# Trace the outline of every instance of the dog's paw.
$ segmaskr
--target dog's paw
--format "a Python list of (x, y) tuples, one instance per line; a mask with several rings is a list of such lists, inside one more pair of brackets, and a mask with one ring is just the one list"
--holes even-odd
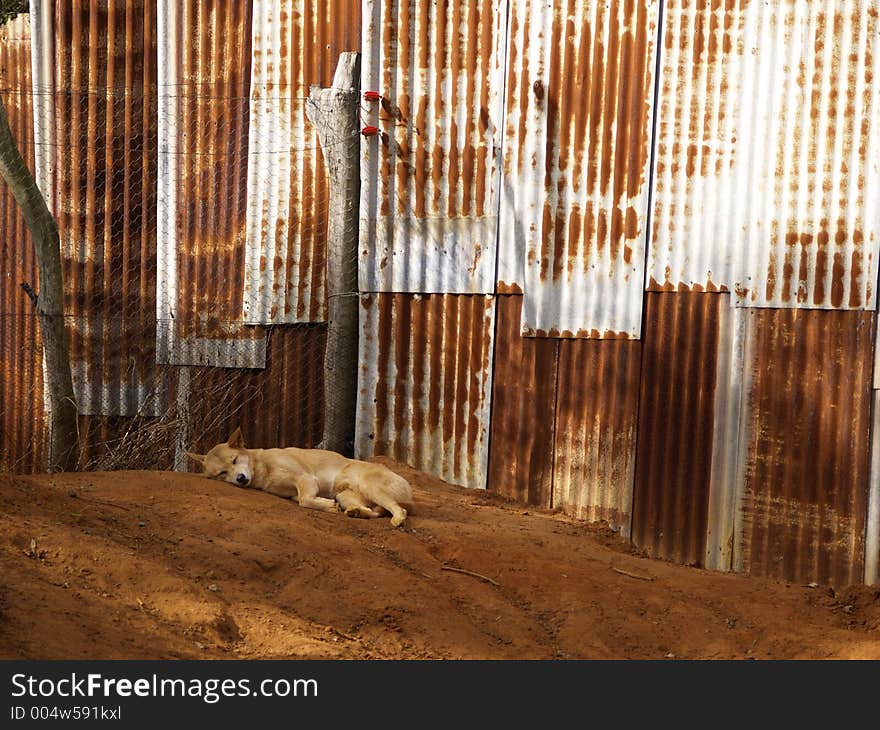
[(407, 515), (405, 511), (403, 511), (402, 515), (396, 515), (392, 517), (390, 521), (392, 526), (396, 528), (403, 526), (406, 520)]

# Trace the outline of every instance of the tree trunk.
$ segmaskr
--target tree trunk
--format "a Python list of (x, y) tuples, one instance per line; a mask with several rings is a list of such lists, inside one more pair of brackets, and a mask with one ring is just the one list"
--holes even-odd
[(329, 323), (325, 359), (324, 387), (325, 411), (323, 438), (319, 446), (351, 456), (354, 448), (357, 389), (358, 321), (357, 270), (360, 190), (359, 97), (360, 56), (356, 53), (342, 53), (340, 58), (331, 89), (312, 87), (306, 108), (308, 117), (317, 129), (330, 184), (327, 266), (328, 316)]
[(21, 156), (9, 126), (6, 110), (0, 95), (0, 174), (11, 190), (22, 212), (32, 238), (39, 270), (39, 291), (33, 299), (38, 317), (43, 347), (45, 375), (51, 412), (48, 457), (48, 471), (70, 470), (75, 468), (77, 453), (77, 412), (73, 391), (67, 335), (63, 313), (63, 294), (60, 246), (58, 229), (34, 178)]

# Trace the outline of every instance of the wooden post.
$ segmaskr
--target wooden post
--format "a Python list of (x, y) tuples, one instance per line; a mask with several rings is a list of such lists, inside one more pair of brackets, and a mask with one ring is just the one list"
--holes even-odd
[(327, 257), (328, 328), (324, 373), (324, 430), (320, 446), (349, 456), (353, 455), (357, 389), (358, 317), (358, 291), (357, 272), (360, 186), (359, 103), (360, 57), (358, 53), (348, 52), (341, 54), (331, 89), (312, 86), (306, 106), (307, 116), (316, 128), (328, 174), (330, 188)]

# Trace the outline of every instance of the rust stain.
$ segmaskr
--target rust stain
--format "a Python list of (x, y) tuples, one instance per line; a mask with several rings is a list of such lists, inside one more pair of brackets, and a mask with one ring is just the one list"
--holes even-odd
[(695, 162), (699, 153), (699, 147), (695, 144), (688, 144), (687, 154), (686, 173), (688, 178), (693, 177), (696, 170), (696, 166)]
[(591, 339), (614, 340), (628, 340), (637, 339), (627, 332), (620, 332), (607, 329), (603, 331), (594, 328), (590, 329), (579, 329), (575, 332), (568, 330), (561, 330), (556, 328), (552, 328), (548, 330), (540, 329), (532, 329), (527, 327), (522, 329), (522, 336), (527, 337), (555, 339)]
[(496, 293), (501, 294), (523, 294), (522, 287), (517, 283), (509, 283), (502, 281), (498, 281), (496, 287)]
[(629, 206), (626, 211), (625, 228), (624, 235), (626, 239), (633, 240), (637, 238), (639, 234), (639, 215), (637, 210), (633, 207)]
[[(865, 253), (863, 233), (859, 229), (849, 230), (846, 219), (840, 218), (832, 235), (827, 218), (822, 220), (816, 234), (791, 229), (784, 236), (783, 279), (780, 296), (786, 302), (807, 303), (809, 290), (813, 290), (812, 305), (824, 306), (828, 295), (832, 307), (839, 308), (845, 304), (855, 309), (862, 305), (862, 284)], [(776, 292), (776, 282), (774, 272), (776, 266), (775, 251), (771, 250), (767, 282), (767, 298), (772, 299)], [(794, 259), (799, 260), (796, 272)], [(846, 253), (851, 244), (852, 252)], [(844, 303), (848, 287), (848, 298)], [(846, 265), (848, 255), (850, 266)], [(811, 267), (813, 271), (812, 280), (810, 274)]]
[(863, 303), (860, 294), (860, 284), (864, 274), (863, 267), (864, 252), (856, 247), (851, 254), (850, 271), (850, 289), (849, 306), (852, 308), (857, 308)]
[(675, 291), (675, 286), (671, 281), (669, 275), (668, 266), (667, 269), (667, 277), (662, 283), (658, 281), (652, 276), (650, 277), (649, 282), (648, 291)]
[(776, 278), (777, 258), (775, 250), (771, 249), (770, 251), (766, 285), (765, 296), (768, 301), (775, 299), (776, 289)]
[(840, 308), (843, 303), (844, 293), (844, 282), (846, 271), (845, 272), (844, 254), (838, 251), (834, 253), (833, 261), (831, 291), (831, 304), (835, 309)]

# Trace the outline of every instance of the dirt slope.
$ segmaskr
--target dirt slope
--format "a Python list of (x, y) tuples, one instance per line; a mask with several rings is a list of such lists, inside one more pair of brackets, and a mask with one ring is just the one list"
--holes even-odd
[[(880, 658), (880, 587), (856, 587), (839, 592), (735, 575), (717, 574), (643, 558), (609, 532), (556, 515), (523, 508), (487, 494), (460, 489), (386, 461), (414, 482), (418, 506), (405, 531), (392, 530), (387, 520), (364, 521), (301, 509), (292, 502), (189, 475), (160, 472), (93, 473), (29, 477), (0, 477), (0, 658), (680, 658)], [(448, 570), (446, 565), (491, 579)]]

